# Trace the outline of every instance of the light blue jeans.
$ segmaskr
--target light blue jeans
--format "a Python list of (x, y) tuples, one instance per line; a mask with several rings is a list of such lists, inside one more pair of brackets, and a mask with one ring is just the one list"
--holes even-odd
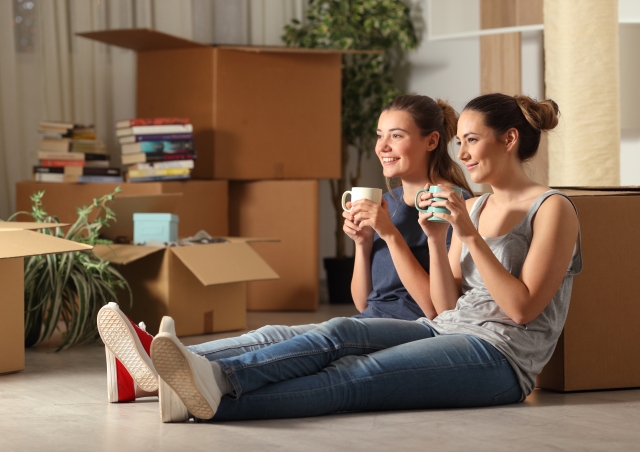
[(429, 326), (421, 322), (390, 319), (335, 318), (290, 339), (231, 358), (222, 358), (217, 361), (233, 385), (235, 394), (223, 397), (213, 421), (301, 417), (351, 411), (395, 410), (498, 405), (517, 402), (523, 396), (515, 373), (505, 357), (490, 344), (471, 335), (439, 335)]
[(205, 357), (210, 361), (231, 357), (239, 356), (247, 352), (258, 350), (267, 346), (287, 340), (316, 328), (319, 325), (313, 324), (306, 325), (290, 326), (280, 325), (268, 325), (237, 337), (222, 339), (186, 347), (192, 352)]

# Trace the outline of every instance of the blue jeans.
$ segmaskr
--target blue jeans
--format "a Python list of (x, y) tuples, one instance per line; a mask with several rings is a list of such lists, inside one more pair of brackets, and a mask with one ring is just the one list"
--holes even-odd
[(369, 319), (335, 318), (305, 333), (261, 349), (218, 361), (234, 387), (235, 394), (224, 396), (213, 421), (302, 417), (349, 411), (394, 410), (500, 405), (520, 401), (522, 393), (515, 373), (505, 357), (491, 345), (471, 335), (439, 335), (429, 326), (420, 322), (389, 319)]
[(268, 325), (237, 337), (222, 339), (186, 347), (192, 352), (205, 357), (210, 361), (237, 356), (247, 352), (253, 351), (287, 340), (316, 328), (319, 325), (313, 324), (306, 325), (290, 326), (278, 325)]

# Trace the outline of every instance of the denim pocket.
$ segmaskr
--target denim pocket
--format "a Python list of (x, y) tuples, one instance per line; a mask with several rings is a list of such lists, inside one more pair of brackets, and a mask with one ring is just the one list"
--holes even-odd
[(491, 402), (490, 406), (502, 405), (516, 402), (520, 400), (522, 393), (520, 386), (517, 384), (505, 392), (494, 397)]

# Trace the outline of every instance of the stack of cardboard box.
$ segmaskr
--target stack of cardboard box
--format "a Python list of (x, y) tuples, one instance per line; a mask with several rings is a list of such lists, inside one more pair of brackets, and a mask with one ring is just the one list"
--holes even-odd
[[(183, 193), (173, 212), (180, 217), (179, 233), (182, 238), (203, 229), (213, 236), (265, 237), (276, 238), (279, 242), (259, 242), (250, 244), (279, 276), (279, 280), (247, 283), (247, 308), (255, 310), (316, 310), (318, 302), (318, 260), (319, 179), (340, 178), (341, 158), (341, 53), (336, 51), (294, 49), (277, 47), (208, 46), (144, 28), (83, 33), (79, 35), (137, 51), (137, 117), (189, 117), (192, 123), (194, 144), (198, 154), (190, 181), (140, 184), (121, 184), (124, 195), (150, 195)], [(63, 218), (73, 218), (75, 207), (112, 188), (103, 184), (99, 193), (92, 187), (67, 186), (64, 193), (47, 186), (45, 208)], [(18, 210), (28, 210), (28, 195), (43, 188), (44, 184), (22, 183), (18, 185)], [(126, 228), (115, 236), (127, 239)]]

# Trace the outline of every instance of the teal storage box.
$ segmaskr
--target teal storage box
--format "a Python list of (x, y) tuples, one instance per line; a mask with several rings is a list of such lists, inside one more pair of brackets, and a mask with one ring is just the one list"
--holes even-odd
[(179, 219), (177, 215), (166, 213), (134, 213), (133, 217), (134, 223), (134, 244), (142, 244), (150, 241), (171, 242), (176, 242), (178, 239), (178, 225)]

